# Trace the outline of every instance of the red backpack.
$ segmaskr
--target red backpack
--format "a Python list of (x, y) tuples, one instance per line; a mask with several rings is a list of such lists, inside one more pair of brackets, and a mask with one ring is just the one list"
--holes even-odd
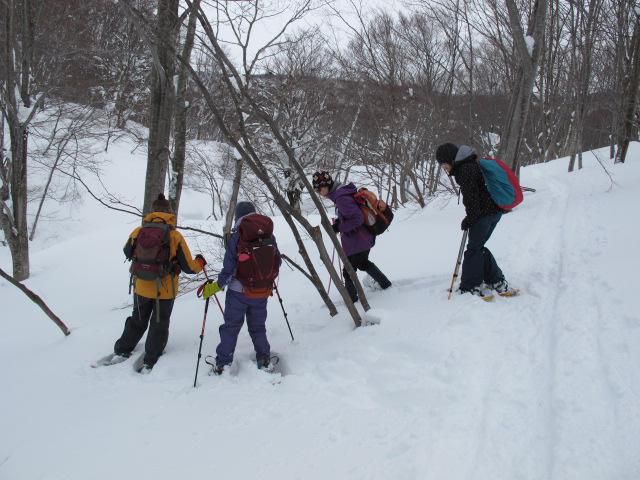
[(394, 217), (392, 209), (383, 201), (378, 199), (375, 194), (364, 187), (360, 187), (354, 197), (355, 201), (360, 207), (363, 213), (364, 219), (364, 224), (371, 233), (376, 236), (386, 231)]
[(243, 284), (244, 294), (250, 298), (266, 298), (271, 296), (274, 282), (278, 275), (280, 263), (280, 255), (275, 245), (273, 237), (273, 222), (269, 217), (255, 213), (244, 216), (238, 228), (239, 235), (237, 267), (235, 277)]
[(132, 263), (130, 271), (133, 276), (143, 280), (160, 281), (164, 276), (169, 275), (172, 271), (172, 264), (170, 256), (170, 234), (172, 226), (159, 219), (155, 219), (151, 222), (143, 223), (133, 244), (132, 259)]

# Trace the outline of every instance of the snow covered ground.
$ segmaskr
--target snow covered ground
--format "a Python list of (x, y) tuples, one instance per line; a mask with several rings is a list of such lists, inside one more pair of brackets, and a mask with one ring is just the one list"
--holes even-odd
[[(313, 289), (298, 273), (283, 267), (280, 286), (296, 341), (292, 343), (277, 300), (270, 300), (268, 330), (273, 350), (282, 354), (286, 374), (279, 385), (251, 365), (252, 346), (244, 329), (236, 352), (238, 376), (209, 377), (201, 363), (198, 389), (192, 387), (204, 304), (191, 293), (176, 301), (168, 349), (149, 376), (134, 374), (130, 362), (93, 370), (89, 363), (110, 352), (128, 314), (128, 272), (120, 250), (136, 219), (101, 207), (89, 198), (71, 210), (48, 203), (44, 207), (59, 220), (43, 222), (32, 252), (32, 278), (27, 282), (73, 330), (67, 339), (19, 290), (0, 280), (1, 325), (0, 346), (0, 480), (253, 478), (274, 479), (640, 479), (640, 343), (637, 277), (640, 260), (634, 245), (639, 231), (636, 210), (640, 200), (640, 145), (633, 145), (627, 165), (605, 164), (615, 179), (614, 187), (593, 154), (585, 154), (585, 169), (567, 175), (567, 159), (523, 169), (523, 184), (537, 188), (514, 213), (504, 217), (488, 244), (512, 284), (523, 289), (523, 296), (487, 303), (466, 296), (447, 301), (446, 295), (461, 237), (462, 206), (440, 200), (423, 210), (400, 210), (390, 231), (381, 236), (371, 257), (395, 284), (390, 291), (370, 293), (371, 315), (381, 323), (356, 330), (339, 302), (340, 315), (330, 319)], [(144, 172), (144, 158), (123, 141), (111, 147), (104, 183), (138, 203)], [(181, 221), (200, 224), (209, 212), (205, 198), (187, 191)], [(211, 355), (217, 343), (221, 313), (211, 304), (203, 352)], [(279, 244), (284, 252), (295, 257), (295, 247), (282, 222), (277, 222)], [(8, 250), (0, 248), (0, 265), (9, 270)]]

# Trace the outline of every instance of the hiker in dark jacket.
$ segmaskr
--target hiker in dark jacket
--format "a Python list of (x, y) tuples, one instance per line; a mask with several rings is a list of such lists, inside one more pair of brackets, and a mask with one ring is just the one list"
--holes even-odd
[[(176, 229), (176, 215), (172, 213), (169, 201), (161, 193), (152, 205), (153, 212), (144, 217), (143, 224), (157, 222), (170, 225), (170, 234), (169, 256), (174, 267), (171, 273), (163, 277), (159, 285), (155, 281), (135, 278), (134, 304), (131, 316), (126, 319), (124, 330), (121, 336), (114, 345), (114, 353), (119, 357), (129, 357), (147, 329), (149, 328), (145, 345), (144, 369), (149, 372), (162, 354), (168, 340), (170, 317), (178, 290), (180, 272), (192, 274), (201, 272), (206, 262), (202, 255), (197, 255), (194, 260), (183, 237)], [(123, 249), (126, 258), (131, 260), (134, 252), (137, 237), (142, 227), (137, 227), (130, 235)], [(119, 359), (115, 359), (113, 363), (117, 363)]]
[(453, 176), (460, 187), (460, 191), (466, 211), (466, 215), (461, 224), (462, 230), (468, 230), (468, 242), (463, 261), (460, 289), (460, 293), (469, 293), (483, 297), (487, 295), (484, 286), (501, 294), (509, 293), (509, 286), (503, 274), (491, 252), (485, 246), (501, 217), (503, 212), (491, 198), (486, 186), (476, 152), (471, 147), (464, 145), (458, 146), (452, 143), (446, 143), (439, 146), (436, 151), (436, 159), (450, 176)]
[[(215, 364), (212, 372), (218, 375), (223, 373), (225, 367), (232, 363), (238, 336), (246, 318), (249, 333), (254, 346), (258, 368), (268, 371), (272, 370), (270, 348), (266, 333), (267, 305), (268, 298), (252, 298), (248, 296), (242, 284), (236, 277), (240, 236), (239, 228), (242, 221), (256, 212), (254, 204), (246, 201), (237, 203), (235, 214), (235, 225), (228, 242), (223, 262), (223, 267), (216, 282), (206, 284), (203, 290), (203, 297), (206, 299), (227, 287), (224, 315), (224, 322), (219, 328), (220, 342), (217, 346)], [(280, 256), (278, 251), (276, 268), (280, 266)], [(277, 244), (272, 236), (273, 244), (277, 250)]]
[[(369, 258), (370, 251), (375, 243), (375, 236), (371, 234), (364, 224), (364, 217), (361, 209), (354, 199), (354, 195), (358, 191), (353, 183), (342, 185), (334, 181), (327, 171), (319, 171), (313, 174), (312, 182), (314, 190), (322, 196), (330, 199), (336, 204), (337, 218), (333, 225), (334, 232), (340, 233), (342, 246), (354, 270), (361, 270), (366, 272), (379, 284), (382, 289), (388, 289), (392, 284), (388, 279)], [(358, 295), (354, 284), (347, 272), (345, 267), (343, 271), (346, 288), (353, 302), (358, 301)]]

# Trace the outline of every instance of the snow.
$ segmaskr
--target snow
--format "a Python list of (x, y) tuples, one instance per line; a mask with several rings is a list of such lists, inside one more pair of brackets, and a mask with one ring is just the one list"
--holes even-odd
[(527, 35), (526, 37), (525, 35), (525, 41), (529, 55), (533, 55), (533, 51), (535, 44), (535, 39), (531, 36)]
[[(635, 442), (640, 434), (640, 328), (636, 276), (640, 263), (632, 244), (639, 231), (631, 211), (640, 200), (640, 145), (632, 144), (627, 165), (602, 161), (616, 179), (614, 187), (592, 154), (584, 153), (585, 169), (567, 174), (568, 158), (523, 169), (522, 184), (536, 188), (515, 211), (502, 219), (488, 245), (512, 284), (524, 290), (522, 296), (488, 303), (458, 295), (448, 302), (446, 296), (460, 241), (461, 204), (439, 198), (422, 210), (400, 209), (390, 230), (380, 237), (370, 257), (395, 283), (391, 290), (370, 292), (371, 310), (365, 317), (372, 325), (355, 330), (334, 288), (330, 291), (341, 313), (330, 319), (317, 295), (299, 273), (283, 266), (279, 285), (296, 341), (292, 343), (277, 298), (269, 302), (268, 334), (273, 350), (282, 354), (286, 374), (277, 385), (251, 364), (252, 346), (244, 329), (236, 350), (237, 376), (209, 377), (201, 362), (198, 388), (192, 388), (204, 305), (192, 292), (176, 300), (167, 350), (150, 376), (133, 373), (130, 362), (92, 370), (90, 363), (110, 352), (128, 314), (128, 272), (120, 250), (136, 219), (101, 207), (89, 198), (74, 207), (45, 203), (47, 216), (32, 247), (32, 277), (27, 282), (73, 330), (67, 339), (17, 288), (0, 281), (3, 333), (0, 337), (0, 376), (4, 388), (0, 400), (0, 479), (90, 479), (139, 478), (172, 479), (198, 477), (288, 479), (571, 479), (640, 478), (640, 459)], [(104, 172), (103, 183), (135, 205), (141, 201), (146, 153), (120, 138), (105, 155), (111, 163)], [(183, 196), (184, 218), (219, 231), (219, 224), (205, 223), (207, 198), (186, 189)], [(203, 354), (214, 353), (221, 316), (214, 303), (208, 314)], [(275, 218), (280, 248), (295, 259), (297, 248), (282, 219)], [(7, 248), (0, 249), (2, 269), (11, 267)], [(595, 153), (606, 159), (606, 148)]]

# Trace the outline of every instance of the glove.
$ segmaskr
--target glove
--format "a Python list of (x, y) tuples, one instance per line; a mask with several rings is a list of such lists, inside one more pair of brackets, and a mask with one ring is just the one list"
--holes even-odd
[(464, 230), (468, 230), (471, 225), (469, 222), (468, 217), (466, 217), (462, 220), (461, 224), (461, 228), (464, 232)]
[(332, 225), (333, 230), (335, 233), (339, 233), (340, 232), (339, 228), (340, 224), (340, 220), (338, 219), (336, 219)]
[(205, 259), (201, 254), (197, 254), (195, 257), (195, 261), (200, 264), (201, 268), (205, 269), (204, 268), (207, 263)]
[(215, 282), (206, 282), (202, 291), (202, 295), (204, 299), (207, 299), (219, 292), (223, 290), (222, 289), (219, 285), (217, 281)]

